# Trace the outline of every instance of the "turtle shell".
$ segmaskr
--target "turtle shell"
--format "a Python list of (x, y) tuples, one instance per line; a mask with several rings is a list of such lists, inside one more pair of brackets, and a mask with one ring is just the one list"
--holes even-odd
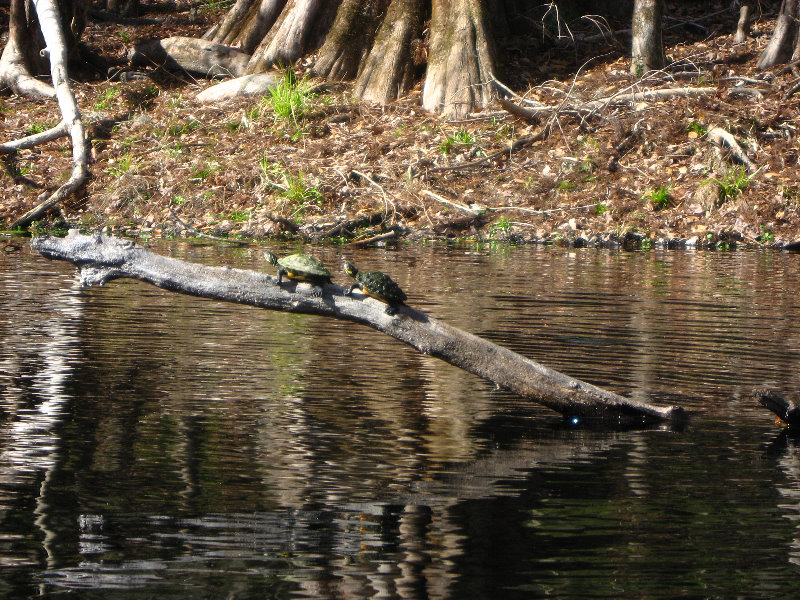
[(355, 280), (362, 286), (362, 290), (368, 295), (390, 304), (400, 304), (404, 303), (407, 297), (398, 284), (392, 280), (390, 276), (378, 271), (368, 271), (366, 272), (358, 272), (355, 276)]
[(307, 279), (330, 280), (331, 274), (321, 261), (313, 257), (303, 254), (293, 254), (278, 259), (278, 265), (286, 270), (288, 277), (295, 279)]

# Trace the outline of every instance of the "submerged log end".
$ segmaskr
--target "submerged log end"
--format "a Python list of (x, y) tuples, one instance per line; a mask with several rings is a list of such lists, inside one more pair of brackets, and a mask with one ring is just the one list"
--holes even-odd
[(760, 404), (774, 413), (790, 428), (795, 429), (800, 429), (800, 404), (795, 400), (785, 398), (773, 390), (768, 388), (759, 388), (753, 391), (753, 396)]

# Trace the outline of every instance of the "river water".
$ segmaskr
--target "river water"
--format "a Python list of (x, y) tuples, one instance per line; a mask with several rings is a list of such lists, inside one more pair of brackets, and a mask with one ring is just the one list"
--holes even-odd
[[(749, 397), (752, 388), (766, 383), (788, 394), (800, 389), (800, 255), (770, 252), (626, 252), (517, 247), (456, 247), (418, 245), (389, 249), (313, 248), (332, 267), (347, 258), (362, 268), (385, 269), (405, 288), (411, 305), (561, 371), (620, 393), (686, 407), (691, 418), (683, 429), (604, 431), (567, 427), (558, 416), (369, 329), (333, 319), (271, 312), (177, 295), (131, 280), (115, 280), (101, 288), (79, 288), (72, 265), (46, 260), (26, 248), (0, 257), (0, 597), (18, 598), (563, 598), (795, 598), (800, 577), (800, 443)], [(261, 250), (172, 242), (152, 246), (159, 253), (211, 265), (267, 270)], [(281, 254), (297, 248), (271, 247)]]

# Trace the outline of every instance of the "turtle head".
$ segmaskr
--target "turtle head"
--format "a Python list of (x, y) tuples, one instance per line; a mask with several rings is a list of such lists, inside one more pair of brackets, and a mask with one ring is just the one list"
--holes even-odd
[(268, 262), (274, 266), (277, 266), (278, 262), (278, 258), (276, 255), (269, 251), (265, 251), (264, 256), (264, 257)]
[(348, 262), (344, 262), (343, 268), (346, 274), (354, 278), (355, 278), (358, 273), (358, 269), (355, 266)]

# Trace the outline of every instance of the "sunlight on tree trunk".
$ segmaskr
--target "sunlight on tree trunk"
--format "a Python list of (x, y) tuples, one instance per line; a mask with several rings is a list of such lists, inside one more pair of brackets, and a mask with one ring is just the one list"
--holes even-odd
[(422, 100), (423, 108), (431, 112), (440, 112), (450, 118), (461, 118), (477, 107), (487, 106), (492, 97), (491, 81), (494, 68), (494, 56), (489, 34), (486, 8), (481, 0), (432, 0), (429, 59)]
[(765, 69), (784, 62), (790, 59), (795, 60), (800, 57), (800, 51), (798, 47), (800, 43), (800, 36), (798, 36), (798, 20), (800, 16), (800, 0), (784, 0), (771, 38), (759, 59), (756, 68)]
[(632, 22), (632, 33), (633, 37), (630, 72), (636, 76), (640, 76), (649, 71), (663, 69), (665, 62), (662, 35), (663, 0), (636, 0)]
[[(380, 103), (387, 103), (401, 96), (410, 86), (413, 73), (412, 45), (415, 39), (420, 36), (423, 18), (423, 0), (393, 0), (384, 19), (364, 66), (355, 84), (354, 93), (365, 100)], [(417, 39), (419, 46), (422, 41)]]
[(385, 13), (388, 4), (388, 0), (375, 0), (366, 2), (362, 0), (344, 0), (338, 12), (336, 19), (319, 52), (312, 71), (316, 76), (338, 80), (349, 79), (357, 76), (373, 42), (380, 19)]

